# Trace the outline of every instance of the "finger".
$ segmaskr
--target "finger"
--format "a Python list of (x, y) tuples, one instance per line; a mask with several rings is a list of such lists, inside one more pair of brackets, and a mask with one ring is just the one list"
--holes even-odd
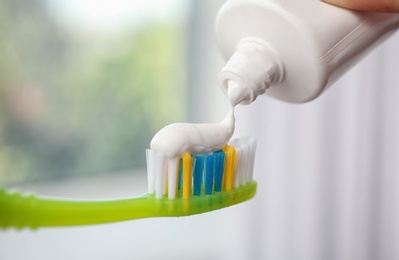
[(381, 12), (399, 12), (399, 0), (321, 0), (324, 2), (339, 6), (346, 8), (362, 11)]

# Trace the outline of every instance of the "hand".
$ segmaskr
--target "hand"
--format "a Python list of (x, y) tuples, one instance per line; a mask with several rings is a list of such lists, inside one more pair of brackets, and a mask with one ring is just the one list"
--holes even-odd
[(380, 12), (389, 12), (393, 13), (395, 12), (399, 12), (399, 0), (321, 0), (324, 2), (342, 7), (361, 11)]

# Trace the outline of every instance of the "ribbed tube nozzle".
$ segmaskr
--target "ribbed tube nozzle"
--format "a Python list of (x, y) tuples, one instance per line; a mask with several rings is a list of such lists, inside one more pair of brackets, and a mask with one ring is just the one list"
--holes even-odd
[(266, 90), (274, 83), (279, 82), (282, 78), (283, 70), (281, 65), (279, 64), (276, 52), (265, 42), (256, 38), (244, 38), (239, 43), (235, 53), (231, 56), (226, 65), (220, 72), (220, 84), (224, 92), (227, 96), (233, 106), (240, 104), (250, 104), (260, 95), (264, 94)]

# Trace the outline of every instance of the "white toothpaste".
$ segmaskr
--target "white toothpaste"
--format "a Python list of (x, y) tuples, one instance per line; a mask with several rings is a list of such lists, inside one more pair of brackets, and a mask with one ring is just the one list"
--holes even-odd
[(156, 133), (150, 144), (150, 148), (155, 151), (162, 154), (167, 157), (171, 158), (180, 157), (184, 152), (188, 152), (192, 154), (202, 154), (222, 149), (228, 142), (233, 134), (235, 125), (234, 110), (233, 108), (221, 123), (217, 124), (200, 124), (178, 123), (171, 124), (166, 126)]

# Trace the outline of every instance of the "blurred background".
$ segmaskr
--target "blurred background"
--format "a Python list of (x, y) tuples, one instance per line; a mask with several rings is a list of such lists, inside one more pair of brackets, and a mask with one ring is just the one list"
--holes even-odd
[[(146, 192), (145, 150), (156, 131), (165, 125), (177, 121), (198, 122), (219, 122), (230, 108), (217, 85), (218, 73), (224, 63), (215, 43), (214, 22), (217, 11), (224, 2), (220, 0), (189, 1), (185, 0), (50, 0), (0, 1), (0, 186), (51, 196), (94, 199), (139, 195)], [(399, 259), (399, 117), (398, 36), (396, 33), (318, 99), (305, 104), (288, 104), (263, 96), (249, 106), (237, 107), (237, 135), (254, 135), (259, 141), (254, 176), (259, 182), (258, 195), (249, 202), (215, 212), (185, 218), (149, 219), (95, 226), (15, 231), (0, 231), (0, 259), (286, 259)]]
[(144, 158), (143, 148), (147, 147), (153, 133), (163, 125), (173, 121), (185, 119), (187, 115), (185, 110), (187, 70), (187, 33), (188, 5), (178, 1), (154, 1), (147, 3), (143, 1), (28, 1), (1, 1), (1, 80), (1, 148), (0, 155), (1, 167), (0, 182), (15, 182), (68, 177), (85, 174), (93, 174), (143, 166)]

